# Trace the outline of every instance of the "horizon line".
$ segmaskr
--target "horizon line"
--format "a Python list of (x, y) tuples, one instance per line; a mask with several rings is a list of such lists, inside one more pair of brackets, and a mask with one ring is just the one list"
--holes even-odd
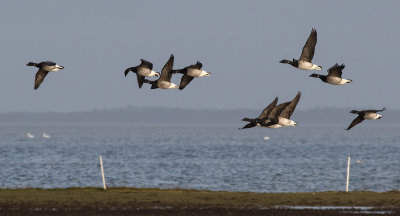
[[(81, 113), (101, 111), (113, 111), (131, 109), (167, 109), (171, 110), (173, 109), (177, 110), (198, 111), (210, 111), (208, 110), (217, 111), (236, 111), (241, 110), (258, 111), (262, 112), (263, 108), (258, 109), (256, 108), (221, 108), (203, 107), (199, 108), (185, 107), (179, 107), (157, 106), (145, 106), (129, 105), (124, 107), (104, 108), (95, 108), (84, 110), (59, 111), (6, 111), (0, 112), (0, 115), (9, 114), (46, 114), (51, 113), (62, 114)], [(296, 110), (301, 112), (305, 112), (315, 110), (320, 110), (324, 109), (331, 110), (341, 110), (346, 109), (351, 110), (356, 109), (360, 109), (364, 110), (369, 109), (374, 109), (376, 108), (363, 107), (365, 108), (355, 107), (323, 107), (317, 106), (319, 107), (308, 108), (304, 109), (298, 108)], [(390, 109), (386, 109), (386, 111), (400, 111), (400, 108)]]

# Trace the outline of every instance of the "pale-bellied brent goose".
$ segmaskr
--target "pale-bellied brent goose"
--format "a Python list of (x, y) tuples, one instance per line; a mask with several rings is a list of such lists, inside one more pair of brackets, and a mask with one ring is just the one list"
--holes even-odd
[(172, 76), (171, 70), (172, 70), (174, 62), (174, 57), (171, 53), (171, 55), (169, 59), (164, 66), (161, 71), (160, 79), (152, 81), (145, 79), (142, 81), (145, 83), (151, 84), (151, 89), (155, 89), (159, 88), (164, 89), (178, 88), (180, 87), (170, 81)]
[(172, 73), (179, 73), (183, 74), (179, 87), (180, 90), (184, 89), (193, 79), (193, 78), (198, 77), (209, 76), (212, 74), (204, 70), (201, 70), (202, 66), (202, 62), (201, 64), (198, 60), (197, 63), (193, 65), (188, 66), (182, 69), (174, 70), (172, 70)]
[(295, 60), (293, 57), (293, 61), (287, 60), (285, 59), (280, 61), (280, 63), (284, 63), (292, 65), (294, 67), (305, 70), (320, 70), (323, 68), (322, 67), (312, 63), (311, 61), (312, 61), (314, 55), (315, 47), (317, 43), (317, 31), (313, 28), (311, 32), (307, 41), (304, 46), (299, 60)]
[(141, 59), (141, 64), (137, 66), (133, 67), (127, 68), (124, 73), (125, 73), (125, 78), (130, 71), (136, 73), (137, 77), (137, 81), (140, 89), (142, 87), (145, 77), (152, 77), (154, 76), (159, 77), (160, 75), (160, 73), (153, 71), (153, 65), (151, 62)]
[(279, 111), (269, 118), (269, 122), (264, 123), (264, 125), (261, 125), (270, 128), (276, 128), (288, 126), (296, 126), (299, 124), (298, 123), (290, 119), (290, 118), (294, 111), (299, 101), (301, 96), (301, 92), (298, 92), (297, 94), (287, 106), (283, 108), (282, 112), (279, 112)]
[(38, 89), (41, 84), (48, 73), (49, 72), (54, 72), (65, 68), (62, 66), (60, 66), (53, 62), (49, 61), (43, 61), (45, 62), (36, 63), (30, 62), (26, 65), (29, 66), (34, 66), (38, 68), (40, 68), (39, 69), (35, 76), (34, 88), (35, 90)]
[(257, 126), (261, 126), (259, 122), (260, 121), (265, 118), (266, 118), (276, 105), (278, 100), (278, 97), (275, 97), (275, 98), (262, 112), (257, 118), (253, 119), (247, 118), (243, 118), (242, 121), (246, 121), (251, 122), (244, 126), (244, 127), (238, 129), (242, 129), (251, 128)]
[(378, 114), (377, 113), (377, 112), (381, 112), (385, 110), (385, 108), (384, 108), (380, 110), (363, 110), (361, 111), (353, 110), (349, 113), (358, 114), (358, 117), (354, 119), (346, 130), (349, 130), (356, 125), (360, 123), (364, 120), (366, 119), (371, 120), (379, 119), (383, 117), (382, 115)]
[(342, 71), (345, 67), (345, 65), (343, 64), (339, 66), (337, 63), (335, 65), (328, 69), (328, 75), (324, 75), (316, 74), (314, 73), (309, 76), (311, 77), (320, 78), (322, 81), (333, 85), (342, 85), (353, 82), (352, 81), (352, 80), (342, 78)]

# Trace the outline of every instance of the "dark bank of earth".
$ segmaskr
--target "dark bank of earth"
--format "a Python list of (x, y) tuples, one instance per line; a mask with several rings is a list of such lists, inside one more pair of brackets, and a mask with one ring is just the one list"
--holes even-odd
[[(322, 215), (326, 216), (337, 215), (400, 215), (400, 192), (394, 191), (380, 193), (374, 192), (348, 192), (290, 193), (262, 193), (190, 190), (176, 189), (146, 189), (124, 188), (112, 188), (105, 191), (95, 188), (70, 188), (66, 189), (0, 189), (0, 215), (205, 215), (209, 216), (214, 215), (307, 215), (315, 216)], [(330, 206), (353, 207), (364, 206), (375, 207), (367, 212), (359, 209), (291, 209), (290, 206)]]

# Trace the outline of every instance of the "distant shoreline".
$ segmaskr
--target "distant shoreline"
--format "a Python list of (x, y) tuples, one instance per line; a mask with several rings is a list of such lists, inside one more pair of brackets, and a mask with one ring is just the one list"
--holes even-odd
[[(124, 108), (95, 110), (91, 111), (67, 112), (40, 112), (36, 113), (22, 112), (18, 112), (0, 113), (0, 121), (2, 124), (13, 123), (18, 123), (22, 124), (27, 123), (121, 123), (128, 124), (132, 123), (136, 124), (145, 123), (165, 123), (194, 124), (239, 124), (244, 123), (240, 120), (245, 117), (254, 118), (258, 116), (263, 109), (228, 109), (224, 110), (216, 109), (193, 109), (173, 108), (151, 107), (146, 108), (142, 107), (130, 107)], [(302, 124), (334, 124), (336, 123), (346, 125), (354, 119), (354, 115), (349, 113), (350, 108), (317, 108), (305, 110), (296, 110), (293, 115), (293, 119)], [(387, 109), (383, 114), (383, 118), (372, 125), (393, 124), (398, 124), (400, 121), (400, 110), (393, 110)]]
[[(394, 212), (399, 212), (400, 200), (400, 191), (378, 192), (363, 191), (349, 192), (326, 192), (304, 193), (264, 193), (242, 192), (213, 191), (176, 189), (132, 188), (110, 188), (105, 191), (99, 188), (77, 188), (55, 189), (29, 189), (0, 189), (0, 212), (16, 215), (20, 214), (39, 215), (46, 213), (46, 215), (97, 215), (101, 212), (107, 215), (123, 214), (127, 213), (138, 215), (156, 214), (161, 215), (216, 215), (231, 211), (231, 215), (261, 214), (266, 215), (279, 215), (278, 212), (286, 214), (296, 212), (296, 215), (305, 215), (317, 212), (322, 212), (326, 215), (339, 215), (346, 211), (357, 212), (362, 210), (356, 208), (346, 209), (344, 207), (370, 207), (363, 210), (370, 212), (365, 215), (375, 215), (373, 211), (379, 211), (385, 213), (380, 215), (389, 215)], [(306, 208), (317, 206), (338, 206), (342, 208)], [(297, 206), (295, 209), (290, 206)]]

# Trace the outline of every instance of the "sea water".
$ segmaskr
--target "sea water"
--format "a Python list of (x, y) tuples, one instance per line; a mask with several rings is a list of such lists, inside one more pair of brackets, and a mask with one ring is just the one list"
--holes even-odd
[[(400, 186), (400, 125), (378, 125), (365, 122), (348, 131), (344, 131), (345, 125), (300, 125), (296, 127), (272, 129), (258, 128), (238, 130), (241, 125), (164, 125), (154, 124), (140, 125), (118, 124), (92, 125), (0, 125), (0, 188), (27, 188), (102, 187), (99, 155), (103, 156), (104, 170), (107, 187), (174, 188), (263, 192), (297, 192), (344, 191), (346, 186), (347, 158), (351, 156), (349, 191), (362, 190), (379, 191), (398, 190)], [(26, 137), (28, 132), (36, 136), (33, 138)], [(50, 138), (42, 138), (43, 133), (49, 134)], [(269, 140), (263, 140), (267, 135)]]

